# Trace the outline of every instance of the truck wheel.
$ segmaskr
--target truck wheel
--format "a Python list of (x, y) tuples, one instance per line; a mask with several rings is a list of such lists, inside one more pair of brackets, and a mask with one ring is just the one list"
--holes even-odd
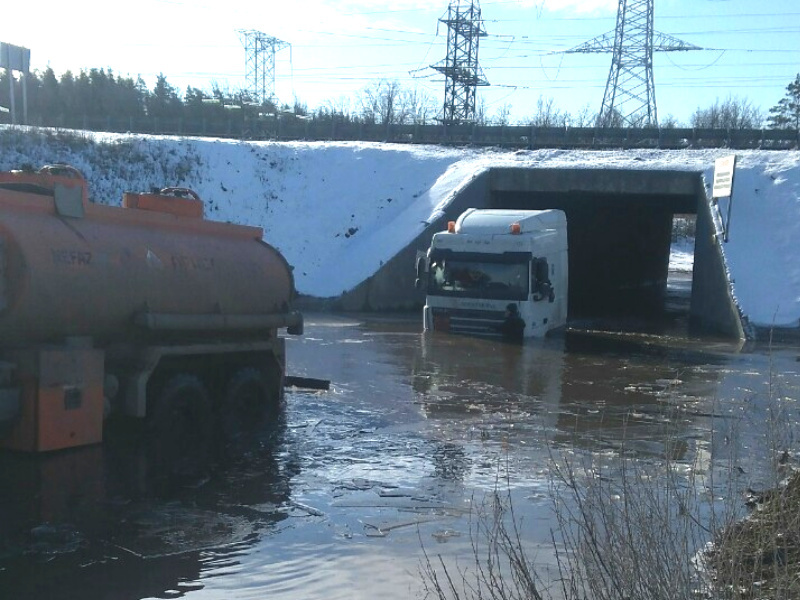
[(205, 386), (198, 377), (186, 373), (176, 375), (168, 379), (157, 396), (150, 422), (155, 463), (160, 474), (183, 479), (193, 479), (203, 475), (208, 468), (209, 448), (211, 437), (212, 416), (210, 398)]
[(220, 409), (219, 422), (223, 438), (227, 441), (236, 439), (247, 433), (256, 429), (275, 408), (278, 402), (268, 379), (262, 371), (256, 368), (248, 367), (239, 370), (233, 375), (227, 384)]

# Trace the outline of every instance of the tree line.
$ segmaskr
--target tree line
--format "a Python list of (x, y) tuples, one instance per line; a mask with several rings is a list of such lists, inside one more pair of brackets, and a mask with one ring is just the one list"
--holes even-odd
[[(224, 115), (226, 110), (252, 104), (244, 91), (231, 92), (215, 85), (208, 91), (189, 86), (182, 95), (176, 88), (169, 84), (165, 75), (159, 75), (153, 88), (149, 89), (142, 78), (117, 75), (110, 69), (97, 69), (81, 70), (77, 75), (68, 70), (58, 78), (50, 67), (42, 71), (33, 71), (27, 78), (26, 90), (29, 122), (49, 125), (57, 117), (72, 119), (87, 115), (107, 117), (117, 119), (150, 117), (166, 119), (175, 118), (216, 118)], [(10, 88), (7, 70), (0, 73), (0, 106), (8, 107), (10, 102)], [(21, 107), (22, 89), (22, 79), (15, 78), (14, 83), (16, 107)], [(260, 110), (275, 111), (275, 106), (267, 102)]]
[[(120, 76), (111, 70), (93, 68), (74, 74), (69, 70), (58, 77), (51, 68), (29, 74), (26, 88), (29, 124), (53, 126), (91, 116), (95, 122), (100, 118), (120, 120), (149, 119), (200, 121), (217, 121), (235, 119), (253, 121), (280, 116), (343, 124), (385, 125), (427, 125), (437, 123), (437, 116), (441, 111), (440, 102), (424, 89), (405, 87), (396, 81), (382, 80), (369, 84), (359, 94), (329, 100), (312, 110), (296, 98), (292, 105), (269, 102), (255, 103), (245, 90), (228, 90), (214, 83), (209, 91), (190, 86), (181, 94), (161, 73), (150, 90), (141, 77)], [(786, 88), (786, 94), (766, 113), (746, 98), (731, 96), (695, 110), (687, 125), (669, 115), (660, 122), (660, 128), (685, 127), (737, 130), (767, 128), (800, 130), (800, 73)], [(512, 120), (512, 106), (506, 103), (491, 113), (485, 101), (479, 100), (476, 109), (475, 122), (479, 125), (526, 125), (540, 127), (593, 127), (598, 115), (587, 106), (573, 113), (559, 109), (554, 99), (540, 96), (529, 115)], [(0, 74), (0, 107), (8, 107), (10, 103), (9, 73), (3, 70)], [(16, 107), (21, 107), (22, 81), (15, 77), (13, 81)], [(0, 111), (0, 121), (10, 121), (10, 114)], [(623, 127), (621, 120), (612, 126)]]

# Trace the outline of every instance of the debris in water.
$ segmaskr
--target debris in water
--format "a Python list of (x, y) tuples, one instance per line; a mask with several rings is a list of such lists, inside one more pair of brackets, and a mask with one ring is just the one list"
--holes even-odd
[(305, 504), (298, 502), (290, 500), (288, 504), (294, 508), (301, 510), (307, 513), (312, 516), (325, 517), (326, 515), (325, 513), (315, 508)]
[(461, 536), (461, 533), (456, 531), (450, 530), (441, 530), (431, 534), (436, 541), (440, 543), (446, 543), (450, 538), (459, 537)]

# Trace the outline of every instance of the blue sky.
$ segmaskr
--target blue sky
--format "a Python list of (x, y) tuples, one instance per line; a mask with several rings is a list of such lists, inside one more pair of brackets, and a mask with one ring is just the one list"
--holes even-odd
[[(449, 1), (294, 0), (285, 2), (240, 0), (140, 0), (135, 3), (113, 3), (84, 0), (56, 3), (49, 0), (30, 4), (18, 2), (6, 7), (0, 25), (0, 41), (31, 48), (32, 69), (53, 68), (57, 74), (95, 67), (110, 68), (118, 74), (143, 77), (151, 86), (159, 72), (183, 93), (187, 85), (209, 90), (213, 82), (232, 91), (244, 85), (245, 53), (237, 29), (258, 30), (292, 44), (277, 54), (276, 91), (279, 101), (291, 103), (295, 97), (312, 108), (329, 103), (355, 105), (359, 92), (379, 79), (396, 80), (404, 87), (420, 89), (442, 104), (445, 81), (429, 67), (446, 56), (446, 27), (438, 22), (448, 8)], [(800, 71), (800, 5), (794, 0), (772, 0), (760, 4), (747, 0), (655, 0), (655, 29), (704, 48), (700, 51), (657, 53), (653, 61), (659, 119), (663, 120), (669, 115), (687, 123), (693, 111), (733, 95), (767, 111), (784, 96), (786, 87)], [(599, 110), (610, 66), (610, 54), (562, 54), (566, 50), (614, 29), (618, 0), (486, 0), (480, 4), (488, 36), (480, 40), (480, 63), (491, 86), (478, 90), (489, 116), (510, 107), (512, 121), (534, 115), (538, 98), (551, 99), (557, 108), (574, 113)]]

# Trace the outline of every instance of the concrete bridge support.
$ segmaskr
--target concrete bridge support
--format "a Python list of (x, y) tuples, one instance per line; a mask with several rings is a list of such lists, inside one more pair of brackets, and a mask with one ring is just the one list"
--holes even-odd
[(336, 310), (369, 312), (374, 311), (408, 310), (423, 307), (425, 299), (424, 291), (415, 288), (415, 262), (417, 251), (426, 251), (434, 234), (447, 228), (448, 221), (455, 220), (466, 209), (472, 207), (488, 207), (490, 172), (483, 172), (470, 182), (452, 202), (439, 220), (429, 224), (425, 231), (403, 250), (386, 263), (381, 270), (349, 292), (334, 300), (328, 301), (327, 306)]
[(721, 242), (717, 234), (713, 223), (711, 202), (706, 199), (702, 179), (698, 177), (697, 188), (698, 203), (692, 290), (690, 313), (690, 321), (695, 330), (721, 334), (727, 337), (742, 339), (755, 337), (755, 332), (746, 327), (732, 294), (731, 284), (720, 247)]

